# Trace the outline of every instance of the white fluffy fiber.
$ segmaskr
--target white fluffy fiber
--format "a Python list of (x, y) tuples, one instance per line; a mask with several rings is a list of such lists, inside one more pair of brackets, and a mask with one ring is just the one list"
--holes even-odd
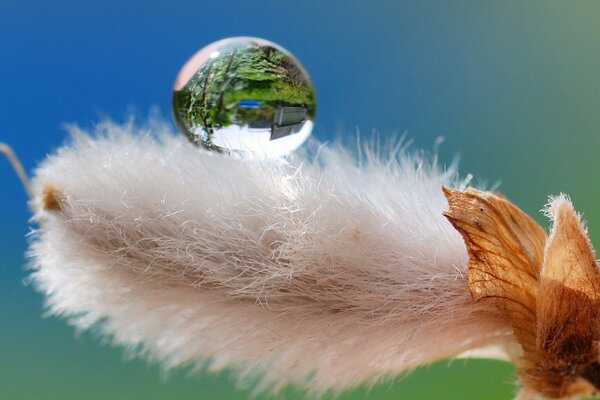
[[(90, 133), (72, 127), (73, 139), (39, 166), (33, 181), (35, 219), (41, 225), (30, 247), (34, 268), (31, 280), (46, 295), (49, 312), (64, 317), (78, 329), (96, 329), (131, 350), (139, 352), (169, 368), (189, 364), (216, 369), (231, 365), (241, 377), (259, 378), (258, 390), (277, 389), (288, 383), (300, 384), (315, 393), (337, 391), (365, 382), (372, 383), (428, 362), (506, 340), (511, 332), (493, 312), (472, 301), (466, 283), (467, 252), (461, 237), (441, 214), (448, 207), (440, 186), (461, 187), (454, 170), (442, 172), (435, 163), (401, 149), (385, 160), (368, 153), (360, 163), (340, 149), (322, 145), (316, 156), (298, 155), (286, 161), (241, 160), (201, 151), (163, 125), (146, 128), (105, 122)], [(38, 195), (48, 184), (61, 192), (61, 211), (42, 210)]]

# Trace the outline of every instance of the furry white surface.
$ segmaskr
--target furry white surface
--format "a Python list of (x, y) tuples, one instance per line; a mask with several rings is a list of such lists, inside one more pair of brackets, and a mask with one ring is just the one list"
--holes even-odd
[[(133, 124), (117, 125), (106, 121), (91, 134), (72, 127), (73, 141), (56, 151), (37, 169), (33, 182), (35, 220), (41, 224), (29, 251), (33, 259), (32, 282), (46, 295), (49, 312), (64, 317), (79, 329), (98, 329), (114, 341), (169, 368), (185, 364), (216, 369), (232, 365), (242, 378), (259, 378), (258, 390), (277, 389), (288, 383), (298, 383), (314, 393), (337, 391), (365, 382), (372, 383), (429, 362), (476, 348), (510, 341), (511, 331), (495, 313), (471, 300), (466, 281), (467, 251), (460, 235), (441, 214), (448, 207), (440, 186), (462, 187), (453, 168), (445, 172), (423, 156), (400, 149), (388, 160), (366, 152), (361, 163), (340, 149), (322, 146), (316, 156), (297, 155), (285, 161), (242, 160), (203, 152), (164, 126), (142, 129)], [(57, 197), (59, 209), (43, 209), (42, 200), (49, 190)]]

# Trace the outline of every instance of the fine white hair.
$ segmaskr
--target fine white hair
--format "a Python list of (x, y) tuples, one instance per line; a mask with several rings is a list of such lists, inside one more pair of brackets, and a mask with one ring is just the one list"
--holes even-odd
[[(92, 133), (71, 126), (71, 140), (44, 161), (35, 172), (32, 182), (34, 219), (39, 225), (30, 246), (33, 285), (46, 296), (48, 312), (65, 318), (78, 329), (95, 329), (135, 353), (160, 362), (166, 368), (188, 365), (215, 370), (232, 366), (240, 378), (258, 379), (257, 390), (276, 390), (289, 383), (301, 385), (314, 394), (336, 392), (363, 383), (375, 383), (420, 365), (485, 346), (506, 343), (512, 331), (494, 311), (471, 300), (466, 279), (467, 252), (463, 240), (441, 213), (448, 208), (440, 186), (464, 188), (453, 166), (443, 171), (432, 157), (399, 146), (383, 157), (365, 148), (360, 157), (351, 155), (338, 146), (319, 145), (317, 151), (300, 153), (283, 160), (238, 159), (201, 150), (163, 124), (148, 127), (103, 122)], [(57, 204), (47, 205), (49, 190)]]

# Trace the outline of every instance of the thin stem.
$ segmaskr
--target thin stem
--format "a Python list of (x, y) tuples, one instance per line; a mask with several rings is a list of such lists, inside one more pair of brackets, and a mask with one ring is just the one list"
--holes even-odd
[(21, 181), (26, 192), (29, 198), (32, 198), (32, 191), (30, 185), (29, 180), (25, 171), (21, 163), (16, 155), (10, 146), (4, 143), (0, 143), (0, 153), (4, 154), (13, 168), (15, 172)]

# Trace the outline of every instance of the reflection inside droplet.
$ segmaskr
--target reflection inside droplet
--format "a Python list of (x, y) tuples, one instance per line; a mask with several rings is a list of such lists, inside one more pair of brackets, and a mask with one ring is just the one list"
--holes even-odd
[(247, 156), (278, 157), (287, 154), (302, 144), (311, 133), (315, 112), (315, 99), (313, 87), (307, 74), (295, 58), (284, 49), (270, 42), (261, 39), (242, 37), (221, 40), (206, 47), (194, 55), (184, 66), (176, 79), (173, 97), (173, 112), (178, 126), (192, 142), (213, 151)]

